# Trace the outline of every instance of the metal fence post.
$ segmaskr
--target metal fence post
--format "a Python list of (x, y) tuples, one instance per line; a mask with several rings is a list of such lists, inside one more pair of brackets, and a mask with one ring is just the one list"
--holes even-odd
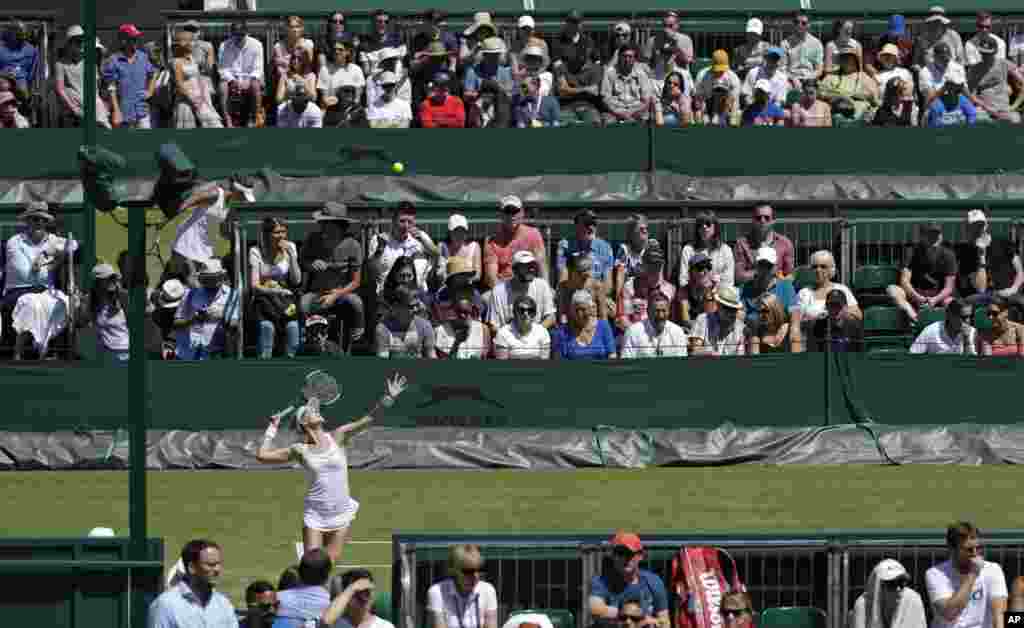
[(399, 625), (403, 628), (417, 628), (416, 605), (416, 571), (417, 565), (415, 544), (400, 543), (399, 548), (401, 570), (400, 579), (400, 606)]
[(236, 335), (236, 345), (237, 353), (236, 360), (244, 360), (246, 317), (247, 312), (244, 279), (247, 275), (243, 267), (248, 257), (244, 249), (245, 238), (242, 237), (242, 220), (237, 220), (233, 225), (233, 247), (235, 253), (233, 257), (233, 268), (237, 301), (239, 323)]
[(853, 275), (852, 269), (855, 265), (854, 256), (855, 254), (851, 246), (851, 231), (852, 227), (848, 219), (842, 218), (839, 223), (840, 231), (840, 253), (842, 262), (840, 265), (840, 282), (850, 288), (850, 282)]

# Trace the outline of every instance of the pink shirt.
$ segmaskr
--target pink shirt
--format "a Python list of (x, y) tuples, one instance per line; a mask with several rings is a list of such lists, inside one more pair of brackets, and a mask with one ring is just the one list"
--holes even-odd
[(512, 275), (512, 257), (516, 252), (525, 250), (530, 251), (543, 250), (544, 246), (543, 238), (539, 230), (527, 225), (520, 225), (511, 241), (500, 235), (487, 239), (483, 254), (483, 263), (485, 267), (490, 261), (497, 260), (497, 276), (499, 281), (511, 279)]
[[(618, 303), (616, 317), (619, 322), (627, 325), (648, 320), (648, 300), (651, 288), (637, 295), (636, 283), (639, 277), (635, 277), (627, 281), (623, 286)], [(657, 287), (668, 298), (670, 302), (674, 301), (676, 289), (673, 285), (661, 278)]]

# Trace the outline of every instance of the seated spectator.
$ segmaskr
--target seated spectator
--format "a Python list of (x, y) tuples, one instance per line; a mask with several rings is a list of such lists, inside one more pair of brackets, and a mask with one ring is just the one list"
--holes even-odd
[(562, 282), (568, 279), (568, 268), (567, 261), (570, 255), (576, 252), (590, 253), (593, 258), (593, 273), (595, 278), (603, 284), (603, 295), (609, 294), (612, 286), (612, 271), (614, 267), (614, 255), (610, 244), (605, 240), (597, 237), (597, 215), (592, 209), (586, 209), (577, 213), (574, 218), (575, 238), (561, 240), (558, 244), (558, 255), (556, 263), (558, 274), (558, 281)]
[(204, 128), (223, 128), (223, 123), (213, 104), (213, 94), (207, 90), (207, 85), (202, 79), (198, 65), (194, 62), (193, 41), (193, 33), (181, 29), (175, 35), (174, 55), (173, 66), (176, 92), (173, 119), (174, 127), (181, 129)]
[(706, 277), (713, 288), (719, 285), (728, 286), (735, 286), (735, 261), (732, 249), (722, 238), (720, 222), (714, 210), (701, 210), (696, 214), (694, 222), (694, 236), (692, 241), (682, 246), (679, 273), (676, 281), (681, 289), (687, 286), (693, 270), (692, 266), (696, 255), (703, 254), (702, 263), (705, 259), (709, 262)]
[(571, 75), (576, 75), (594, 58), (599, 56), (592, 39), (583, 29), (584, 15), (578, 10), (573, 10), (568, 13), (555, 43), (552, 47), (552, 55), (553, 67), (560, 72), (564, 70)]
[(740, 114), (738, 101), (734, 99), (730, 93), (730, 86), (727, 80), (721, 79), (714, 83), (708, 98), (694, 98), (694, 120), (697, 125), (725, 128), (739, 126)]
[(715, 294), (720, 282), (716, 281), (711, 259), (704, 251), (699, 251), (690, 258), (688, 264), (689, 272), (686, 278), (686, 283), (679, 288), (676, 293), (676, 300), (678, 311), (677, 317), (681, 325), (687, 330), (691, 329), (694, 321), (699, 314), (707, 312), (713, 312), (716, 308)]
[[(67, 41), (61, 57), (55, 62), (54, 89), (62, 105), (61, 118), (62, 127), (80, 127), (84, 113), (83, 96), (84, 46), (83, 40), (84, 30), (77, 24), (70, 27), (67, 32)], [(96, 113), (97, 123), (104, 128), (110, 128), (109, 113), (102, 98), (96, 97)], [(101, 59), (105, 48), (96, 40), (97, 60)], [(100, 75), (97, 67), (96, 78), (96, 87), (100, 86)]]
[[(358, 293), (362, 283), (361, 271), (363, 259), (361, 244), (350, 230), (352, 221), (347, 212), (347, 208), (343, 203), (329, 202), (312, 216), (321, 230), (309, 234), (303, 244), (299, 267), (307, 276), (306, 291), (300, 299), (301, 310), (305, 315), (334, 313), (341, 317), (348, 315), (347, 326), (351, 342), (356, 342), (364, 335), (365, 327), (364, 303)], [(289, 259), (289, 275), (293, 272), (290, 267), (293, 259)]]
[(398, 78), (394, 72), (384, 71), (375, 78), (380, 87), (379, 96), (372, 100), (368, 100), (368, 106), (366, 112), (367, 121), (370, 128), (409, 128), (413, 118), (411, 106), (409, 101), (397, 97), (397, 90)]
[(329, 127), (335, 127), (339, 126), (343, 118), (340, 105), (342, 88), (354, 88), (354, 93), (349, 95), (349, 102), (360, 102), (367, 84), (362, 70), (354, 61), (353, 57), (354, 51), (350, 40), (336, 40), (332, 43), (334, 55), (331, 61), (321, 67), (316, 86), (319, 96), (320, 105), (325, 113), (325, 125)]
[(723, 286), (716, 291), (715, 298), (718, 307), (712, 312), (702, 312), (696, 318), (690, 333), (690, 355), (699, 356), (731, 356), (748, 355), (750, 343), (742, 311), (743, 306), (735, 287)]
[(458, 59), (459, 64), (471, 65), (479, 63), (483, 54), (483, 42), (497, 36), (498, 32), (490, 14), (486, 12), (476, 12), (473, 18), (473, 22), (463, 33)]
[(791, 352), (798, 353), (802, 351), (801, 332), (801, 308), (791, 280), (778, 278), (776, 274), (777, 254), (775, 249), (766, 245), (758, 250), (756, 260), (756, 272), (753, 280), (745, 284), (740, 291), (741, 299), (746, 310), (747, 328), (752, 331), (757, 327), (760, 314), (759, 306), (764, 296), (771, 294), (777, 298), (789, 321)]
[(914, 39), (906, 28), (906, 21), (904, 16), (899, 14), (889, 15), (887, 26), (887, 30), (879, 36), (872, 50), (865, 50), (865, 70), (871, 74), (877, 74), (879, 65), (877, 55), (887, 44), (892, 44), (898, 48), (898, 59), (897, 64), (902, 67), (910, 68), (913, 62), (914, 46)]
[(683, 328), (670, 321), (672, 299), (659, 290), (654, 290), (649, 293), (647, 308), (649, 314), (644, 320), (634, 323), (625, 330), (621, 353), (621, 358), (625, 359), (665, 357), (686, 357), (689, 344), (688, 334)]
[(954, 251), (958, 264), (957, 292), (971, 304), (984, 303), (995, 293), (1019, 305), (1024, 305), (1021, 290), (1024, 285), (1024, 269), (1016, 247), (1008, 239), (992, 237), (986, 214), (980, 209), (969, 210), (967, 217), (967, 241), (956, 245)]
[(833, 281), (837, 274), (837, 270), (834, 258), (828, 250), (820, 250), (811, 255), (810, 264), (815, 276), (814, 286), (804, 286), (797, 295), (803, 321), (810, 322), (827, 316), (826, 300), (829, 293), (835, 288), (845, 293), (848, 312), (853, 318), (862, 319), (862, 314), (855, 297), (848, 287), (841, 283)]
[(200, 616), (207, 625), (238, 626), (238, 621), (234, 607), (227, 596), (214, 589), (223, 572), (223, 551), (216, 542), (198, 539), (187, 543), (181, 551), (181, 563), (185, 571), (185, 575), (170, 588), (164, 591), (149, 605), (147, 626), (179, 628), (194, 625), (193, 617)]
[(754, 628), (754, 610), (750, 595), (746, 592), (734, 591), (722, 595), (720, 613), (724, 628)]
[(392, 623), (374, 614), (373, 597), (375, 586), (373, 575), (367, 569), (357, 568), (331, 578), (329, 587), (332, 603), (324, 612), (320, 619), (323, 628), (395, 628)]
[(465, 108), (463, 102), (460, 98), (449, 93), (449, 84), (452, 79), (447, 72), (438, 72), (433, 79), (430, 96), (419, 105), (419, 117), (422, 128), (465, 128)]
[(220, 46), (217, 63), (220, 74), (221, 111), (225, 114), (225, 126), (229, 128), (235, 126), (234, 117), (229, 112), (235, 111), (231, 104), (237, 101), (248, 114), (242, 118), (243, 125), (249, 124), (249, 116), (254, 114), (258, 117), (262, 111), (262, 101), (264, 81), (264, 58), (263, 45), (259, 40), (248, 35), (248, 27), (246, 21), (232, 22), (229, 31), (229, 36)]
[(19, 96), (19, 100), (27, 100), (40, 67), (40, 61), (38, 49), (30, 42), (31, 34), (26, 24), (20, 20), (12, 23), (0, 40), (0, 71), (13, 72), (16, 82), (15, 91)]
[(387, 71), (394, 75), (396, 88), (395, 97), (408, 103), (412, 103), (412, 83), (406, 66), (402, 62), (405, 52), (405, 46), (384, 48), (372, 54), (373, 66), (373, 71), (367, 74), (364, 68), (364, 75), (367, 79), (366, 90), (367, 102), (372, 102), (379, 99), (383, 92), (381, 79)]
[(618, 54), (621, 49), (632, 43), (632, 28), (628, 22), (623, 21), (615, 24), (612, 29), (613, 33), (613, 37), (608, 45), (608, 49), (603, 58), (603, 61), (606, 65), (613, 66), (618, 62)]
[(616, 343), (612, 329), (606, 319), (598, 319), (595, 315), (596, 305), (592, 294), (585, 290), (579, 290), (572, 297), (573, 313), (568, 322), (559, 326), (552, 331), (552, 357), (556, 359), (571, 360), (610, 359), (616, 356)]
[(305, 317), (304, 329), (305, 333), (300, 353), (304, 356), (335, 358), (345, 355), (344, 351), (338, 343), (331, 339), (331, 323), (325, 316), (313, 314)]
[(180, 360), (205, 360), (222, 355), (228, 346), (229, 331), (237, 327), (239, 319), (238, 294), (225, 283), (225, 272), (219, 259), (212, 258), (198, 271), (199, 286), (188, 291), (176, 311), (174, 325), (177, 331), (176, 358)]
[(174, 326), (174, 316), (178, 306), (184, 298), (186, 291), (185, 285), (178, 279), (171, 278), (164, 281), (158, 290), (154, 292), (152, 299), (154, 308), (151, 316), (154, 323), (160, 332), (161, 342), (161, 359), (166, 360), (173, 359), (175, 355), (176, 337)]
[(568, 262), (569, 270), (568, 280), (559, 284), (556, 290), (556, 296), (557, 320), (559, 324), (566, 324), (573, 315), (574, 308), (572, 300), (577, 291), (584, 290), (590, 292), (594, 299), (596, 309), (594, 314), (599, 319), (604, 319), (608, 317), (607, 301), (604, 297), (602, 282), (594, 278), (593, 269), (593, 259), (591, 255), (585, 252), (577, 251), (571, 255)]
[(862, 70), (859, 49), (851, 46), (846, 46), (838, 49), (839, 67), (837, 71), (829, 74), (822, 79), (819, 85), (819, 94), (822, 99), (834, 105), (837, 99), (848, 99), (854, 103), (854, 120), (869, 119), (880, 103), (880, 92), (877, 81)]
[(789, 125), (796, 128), (827, 127), (832, 127), (832, 110), (829, 104), (818, 98), (818, 83), (816, 79), (807, 79), (801, 82), (800, 99), (790, 107)]
[(790, 333), (790, 322), (789, 317), (779, 298), (772, 294), (767, 294), (762, 297), (756, 305), (758, 309), (758, 320), (752, 325), (748, 317), (748, 325), (750, 330), (751, 354), (758, 354), (790, 352), (792, 348)]
[(1009, 301), (1005, 298), (997, 294), (991, 298), (986, 308), (986, 315), (991, 322), (991, 329), (979, 329), (977, 335), (977, 354), (985, 356), (1024, 356), (1024, 325), (1010, 320)]
[(794, 31), (782, 41), (782, 47), (785, 54), (782, 65), (794, 88), (799, 88), (802, 81), (809, 79), (821, 79), (824, 68), (824, 48), (820, 40), (810, 33), (810, 20), (808, 14), (799, 9), (794, 15)]
[(520, 251), (530, 251), (536, 261), (541, 278), (547, 280), (548, 270), (546, 255), (546, 247), (542, 236), (538, 229), (525, 223), (526, 213), (523, 202), (518, 196), (508, 195), (499, 200), (498, 205), (500, 222), (496, 233), (485, 240), (483, 251), (483, 274), (482, 289), (489, 289), (512, 277), (512, 262), (514, 254)]
[(232, 202), (244, 202), (251, 203), (255, 201), (253, 181), (246, 176), (233, 176), (228, 185), (216, 184), (203, 185), (194, 189), (179, 207), (179, 214), (189, 215), (189, 219), (181, 223), (176, 231), (175, 238), (171, 245), (172, 261), (180, 264), (185, 277), (185, 282), (191, 287), (197, 287), (197, 267), (213, 258), (214, 252), (211, 231), (228, 222), (231, 212), (227, 205)]
[(839, 72), (840, 66), (838, 59), (840, 55), (839, 50), (843, 48), (853, 48), (863, 65), (863, 47), (854, 37), (854, 23), (850, 20), (843, 19), (834, 21), (832, 31), (832, 40), (827, 43), (824, 48), (823, 67), (823, 74), (829, 74)]
[(388, 312), (376, 326), (376, 353), (379, 358), (389, 359), (412, 358), (423, 358), (432, 359), (436, 358), (434, 330), (426, 319), (416, 314), (417, 304), (416, 294), (406, 286), (400, 286), (394, 290), (388, 303)]
[(630, 216), (627, 223), (626, 240), (620, 244), (615, 256), (613, 273), (614, 277), (613, 293), (618, 294), (626, 281), (638, 275), (643, 269), (643, 255), (648, 245), (658, 241), (649, 237), (650, 231), (647, 215), (637, 213)]
[(541, 325), (535, 322), (539, 308), (533, 298), (526, 294), (517, 296), (513, 304), (513, 320), (500, 328), (496, 334), (494, 342), (495, 358), (500, 360), (517, 359), (535, 359), (546, 360), (550, 358), (551, 338), (549, 331)]
[(642, 52), (642, 58), (653, 65), (659, 54), (669, 54), (676, 49), (682, 49), (684, 53), (682, 67), (688, 67), (694, 56), (694, 47), (691, 37), (680, 32), (679, 13), (675, 10), (668, 10), (663, 18), (663, 29), (648, 39)]
[(847, 292), (841, 289), (833, 288), (826, 297), (826, 316), (822, 318), (815, 318), (810, 328), (811, 341), (810, 346), (811, 350), (817, 352), (824, 352), (830, 339), (832, 352), (861, 352), (865, 351), (863, 326), (860, 318), (852, 315), (847, 300)]
[(463, 96), (467, 104), (476, 100), (480, 93), (482, 83), (486, 81), (494, 82), (511, 97), (515, 83), (510, 66), (501, 63), (507, 52), (505, 44), (501, 38), (492, 36), (482, 41), (479, 46), (480, 61), (467, 68), (463, 88)]
[[(381, 53), (386, 50), (401, 50), (398, 56), (404, 57), (406, 53), (405, 48), (402, 44), (400, 34), (390, 27), (390, 16), (385, 9), (376, 9), (372, 12), (373, 26), (373, 32), (360, 38), (358, 58), (365, 75), (370, 76), (380, 69), (376, 66), (383, 58)], [(397, 71), (394, 67), (390, 71)]]
[(764, 32), (764, 25), (761, 19), (754, 17), (747, 21), (745, 29), (745, 41), (733, 51), (733, 56), (736, 72), (740, 77), (744, 77), (754, 68), (762, 65), (765, 52), (772, 46), (769, 42), (762, 39)]
[(771, 92), (772, 86), (768, 80), (761, 79), (755, 87), (753, 101), (742, 113), (742, 126), (784, 126), (786, 116), (782, 108), (772, 100)]
[(675, 287), (663, 278), (665, 256), (659, 245), (651, 244), (646, 249), (643, 260), (643, 269), (640, 274), (626, 281), (616, 299), (617, 307), (615, 320), (619, 328), (624, 331), (636, 323), (644, 321), (648, 318), (647, 304), (650, 297), (654, 292), (658, 292), (666, 296), (671, 303), (675, 301), (676, 291)]
[(427, 614), (430, 628), (497, 628), (498, 601), (494, 586), (482, 580), (484, 563), (479, 546), (467, 544), (452, 546), (449, 551), (448, 566), (448, 578), (432, 585), (427, 591)]
[(550, 50), (547, 42), (543, 39), (542, 35), (536, 32), (536, 26), (534, 18), (529, 15), (521, 15), (517, 21), (517, 30), (514, 35), (508, 55), (514, 78), (520, 80), (525, 77), (525, 67), (521, 58), (522, 50), (531, 45), (535, 45), (541, 47), (546, 55), (550, 56)]
[(439, 359), (486, 359), (491, 351), (491, 334), (489, 328), (478, 320), (477, 309), (470, 296), (463, 294), (456, 297), (453, 310), (454, 316), (442, 322), (435, 327), (435, 347)]
[(439, 249), (427, 233), (416, 226), (416, 207), (411, 201), (401, 201), (392, 212), (392, 221), (390, 231), (380, 233), (370, 241), (369, 256), (374, 259), (377, 272), (377, 290), (378, 294), (383, 290), (385, 281), (395, 262), (400, 256), (413, 258), (416, 270), (417, 290), (427, 291), (427, 278), (433, 265), (440, 253)]
[(4, 287), (0, 311), (11, 319), (11, 328), (15, 332), (14, 359), (20, 361), (26, 344), (31, 340), (41, 359), (46, 357), (50, 341), (66, 329), (69, 304), (68, 294), (58, 284), (59, 273), (66, 265), (69, 256), (78, 250), (78, 242), (60, 237), (49, 232), (56, 220), (45, 201), (32, 201), (17, 218), (28, 226), (26, 230), (11, 237), (5, 243)]
[(124, 24), (119, 29), (120, 50), (109, 57), (102, 71), (103, 82), (108, 86), (108, 97), (112, 126), (145, 129), (152, 127), (148, 102), (155, 92), (155, 78), (157, 71), (145, 49), (138, 45), (143, 34), (132, 24)]
[(927, 65), (921, 68), (918, 77), (918, 83), (926, 112), (931, 104), (942, 96), (948, 84), (952, 83), (966, 85), (966, 72), (963, 66), (955, 61), (950, 47), (948, 43), (940, 41), (934, 47), (933, 51), (934, 57)]
[(904, 107), (911, 111), (911, 118), (916, 126), (917, 116), (917, 106), (914, 96), (914, 77), (908, 69), (899, 65), (901, 52), (896, 44), (889, 43), (882, 47), (877, 56), (879, 67), (875, 74), (880, 90), (883, 95), (883, 106), (887, 101), (890, 83), (898, 79), (899, 83), (895, 88), (899, 106)]
[(938, 97), (932, 100), (927, 110), (927, 126), (934, 128), (938, 128), (958, 126), (975, 126), (977, 119), (977, 110), (966, 94), (966, 87), (959, 75), (951, 75), (947, 80)]
[(1007, 59), (1008, 55), (1006, 42), (1000, 37), (993, 33), (993, 16), (989, 11), (981, 10), (976, 13), (976, 34), (964, 44), (965, 56), (965, 66), (969, 68), (981, 62), (984, 54), (980, 49), (983, 40), (990, 39), (995, 45), (995, 56), (1000, 59)]
[(193, 19), (182, 25), (182, 29), (192, 34), (192, 53), (193, 61), (198, 67), (200, 76), (206, 90), (212, 95), (215, 91), (213, 79), (216, 68), (216, 52), (212, 43), (203, 39), (199, 23)]
[(284, 103), (292, 97), (299, 89), (303, 90), (308, 100), (316, 103), (317, 89), (317, 76), (302, 49), (296, 49), (289, 57), (289, 64), (277, 78), (277, 87), (275, 91), (275, 102), (279, 105)]
[(259, 327), (259, 358), (268, 359), (272, 356), (277, 332), (286, 335), (286, 352), (289, 357), (295, 357), (299, 343), (299, 325), (295, 294), (300, 287), (302, 276), (300, 271), (297, 247), (287, 239), (288, 227), (283, 221), (268, 216), (263, 221), (260, 245), (252, 247), (249, 252), (250, 288), (253, 300), (253, 313)]
[(91, 323), (95, 330), (97, 354), (103, 361), (122, 362), (130, 360), (129, 341), (129, 331), (125, 308), (128, 298), (127, 292), (121, 287), (120, 276), (110, 264), (101, 263), (94, 267), (92, 272), (94, 283), (90, 291), (85, 323)]
[(313, 67), (315, 61), (314, 56), (315, 43), (310, 39), (305, 37), (304, 18), (295, 15), (286, 17), (286, 40), (275, 42), (272, 48), (272, 64), (275, 70), (275, 75), (280, 78), (288, 74), (294, 57), (299, 56), (305, 57), (300, 67)]
[(648, 68), (648, 75), (651, 82), (652, 93), (655, 97), (664, 90), (664, 82), (670, 73), (678, 73), (684, 76), (689, 88), (686, 92), (692, 92), (693, 80), (689, 68), (693, 53), (692, 43), (686, 35), (678, 33), (667, 37), (668, 46), (658, 50), (654, 58), (650, 60), (651, 64)]
[(21, 115), (18, 110), (16, 97), (11, 91), (0, 91), (0, 128), (31, 128), (28, 120)]
[(687, 74), (677, 71), (671, 73), (665, 78), (663, 88), (656, 103), (655, 116), (655, 125), (660, 126), (678, 127), (691, 125), (693, 119), (691, 98), (693, 89), (692, 81)]
[(921, 596), (910, 587), (910, 576), (902, 564), (892, 559), (883, 559), (873, 568), (865, 585), (864, 592), (857, 599), (849, 615), (847, 624), (849, 628), (925, 628), (927, 624), (924, 605)]
[(765, 51), (763, 64), (751, 70), (747, 73), (742, 85), (740, 95), (740, 104), (746, 108), (754, 101), (757, 85), (762, 81), (767, 82), (769, 100), (781, 108), (785, 106), (790, 88), (790, 82), (788, 76), (779, 67), (780, 61), (784, 54), (780, 47), (771, 47)]
[(767, 246), (775, 249), (777, 256), (776, 270), (780, 278), (790, 278), (794, 272), (795, 262), (795, 252), (792, 241), (784, 235), (776, 232), (774, 228), (776, 219), (773, 208), (768, 202), (757, 202), (753, 208), (751, 230), (737, 239), (735, 253), (735, 285), (741, 285), (753, 279), (756, 271), (756, 255), (760, 248)]
[(327, 586), (333, 564), (328, 552), (321, 547), (305, 551), (298, 566), (300, 585), (278, 592), (278, 609), (275, 624), (285, 624), (291, 626), (304, 626), (311, 621), (315, 623), (327, 609), (331, 602)]
[(339, 41), (351, 42), (353, 61), (362, 65), (360, 54), (362, 43), (358, 35), (347, 30), (345, 14), (340, 10), (335, 10), (328, 15), (326, 22), (326, 27), (323, 38), (314, 52), (318, 52), (315, 67), (322, 68), (329, 62), (334, 42)]
[[(738, 115), (742, 84), (739, 78), (729, 67), (729, 56), (725, 50), (715, 50), (712, 55), (712, 64), (699, 72), (695, 78), (694, 97), (694, 112), (702, 115), (698, 117), (698, 122), (702, 118), (710, 125), (718, 125), (714, 119), (713, 115)], [(721, 120), (721, 127), (735, 125), (736, 120)]]
[(525, 80), (531, 77), (537, 77), (540, 81), (540, 95), (547, 96), (551, 94), (554, 80), (552, 72), (548, 71), (550, 61), (544, 48), (536, 44), (530, 45), (523, 49), (521, 57), (523, 62), (524, 74), (521, 80)]
[(911, 322), (916, 322), (918, 317), (917, 307), (929, 308), (944, 307), (952, 301), (958, 272), (958, 263), (954, 251), (944, 243), (941, 224), (935, 221), (924, 224), (922, 241), (911, 247), (901, 269), (900, 284), (887, 287), (887, 292), (894, 304), (904, 310)]
[(503, 88), (496, 81), (486, 80), (480, 84), (478, 96), (472, 101), (466, 104), (466, 128), (510, 128), (513, 124), (513, 107), (512, 100)]
[(479, 321), (485, 308), (479, 292), (473, 287), (473, 279), (474, 273), (469, 261), (458, 255), (447, 258), (445, 284), (438, 292), (430, 296), (427, 303), (431, 321), (442, 322), (455, 318), (455, 300), (464, 297), (469, 299), (473, 307), (472, 318)]
[(344, 85), (339, 89), (336, 109), (333, 120), (334, 128), (368, 128), (367, 110), (357, 97), (357, 88), (352, 85)]
[(281, 128), (324, 128), (324, 118), (321, 109), (312, 101), (306, 88), (301, 85), (296, 85), (290, 96), (289, 100), (278, 105), (276, 127)]
[(277, 598), (277, 594), (272, 583), (262, 580), (257, 580), (248, 585), (245, 592), (246, 608), (244, 615), (239, 622), (239, 628), (271, 628), (275, 618), (279, 605)]
[[(576, 33), (576, 43), (569, 43), (564, 39), (567, 35), (564, 31), (556, 49), (557, 53), (569, 56), (569, 60), (565, 61), (556, 57), (554, 67), (554, 87), (558, 97), (561, 110), (565, 116), (563, 124), (576, 124), (599, 125), (604, 107), (600, 91), (605, 69), (585, 34)], [(521, 74), (525, 75), (525, 68)]]
[(297, 566), (289, 566), (283, 570), (278, 580), (277, 592), (279, 593), (300, 586), (301, 582)]
[(560, 112), (558, 100), (552, 95), (540, 96), (541, 80), (536, 76), (530, 76), (523, 80), (521, 87), (522, 91), (516, 103), (514, 111), (515, 126), (519, 128), (531, 128), (558, 127), (560, 123)]
[(458, 90), (462, 85), (454, 85), (453, 73), (455, 69), (449, 59), (449, 51), (441, 41), (431, 41), (425, 50), (416, 52), (410, 67), (411, 91), (411, 101), (417, 108), (431, 95), (436, 76), (443, 75), (447, 77), (448, 91)]
[(1005, 57), (1005, 44), (1003, 56), (998, 55), (999, 47), (994, 34), (976, 40), (976, 49), (980, 56), (979, 62), (968, 66), (967, 71), (968, 92), (973, 103), (978, 109), (979, 119), (983, 121), (1003, 121), (1019, 123), (1021, 119), (1019, 112), (1010, 110), (1010, 91), (1020, 92), (1024, 87), (1024, 78), (1018, 68), (1011, 66)]
[(912, 100), (906, 100), (905, 94), (908, 87), (902, 78), (892, 77), (885, 86), (881, 104), (870, 123), (874, 126), (889, 127), (908, 127), (916, 125), (918, 117), (916, 111), (916, 103)]
[(939, 55), (939, 47), (943, 45), (949, 50), (951, 59), (961, 66), (965, 66), (967, 62), (964, 45), (960, 36), (955, 29), (950, 27), (951, 21), (945, 14), (945, 8), (941, 6), (932, 6), (929, 10), (929, 15), (925, 20), (923, 31), (915, 45), (914, 52), (913, 64), (919, 66), (925, 66), (932, 63)]
[(654, 99), (648, 74), (642, 67), (637, 65), (637, 49), (631, 45), (621, 49), (618, 65), (607, 67), (601, 87), (601, 96), (608, 111), (604, 115), (606, 125), (649, 121), (651, 114), (652, 104)]
[(481, 280), (482, 261), (480, 244), (476, 241), (469, 238), (469, 226), (467, 218), (460, 214), (453, 214), (449, 217), (447, 231), (449, 236), (438, 245), (440, 250), (438, 276), (443, 281), (445, 277), (445, 270), (450, 259), (454, 257), (459, 257), (466, 261), (469, 269), (472, 273), (471, 281), (475, 283)]
[(910, 349), (910, 354), (954, 354), (977, 355), (977, 341), (975, 328), (969, 324), (973, 318), (973, 310), (970, 305), (958, 298), (949, 302), (946, 307), (944, 320), (932, 323), (925, 327), (914, 341)]
[(551, 288), (546, 280), (538, 276), (539, 271), (536, 259), (530, 251), (522, 250), (514, 253), (512, 263), (513, 271), (510, 279), (501, 282), (488, 293), (487, 308), (488, 321), (493, 332), (500, 329), (514, 320), (513, 305), (520, 295), (529, 295), (536, 305), (536, 313), (534, 321), (547, 329), (553, 328), (556, 320), (556, 308)]
[(621, 615), (634, 613), (644, 618), (634, 626), (651, 626), (657, 628), (669, 628), (668, 596), (664, 583), (659, 576), (640, 567), (640, 563), (646, 558), (646, 552), (639, 537), (635, 534), (618, 531), (609, 542), (612, 547), (612, 570), (592, 578), (588, 603), (591, 615), (595, 620), (626, 625)]

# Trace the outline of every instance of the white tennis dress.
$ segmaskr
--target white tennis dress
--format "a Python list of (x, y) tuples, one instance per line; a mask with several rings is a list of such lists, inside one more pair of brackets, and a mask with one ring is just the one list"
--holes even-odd
[(325, 433), (326, 449), (314, 452), (312, 446), (300, 443), (291, 446), (292, 458), (299, 460), (306, 472), (310, 484), (305, 498), (303, 522), (306, 527), (320, 531), (334, 531), (348, 526), (352, 523), (359, 508), (359, 503), (351, 498), (349, 489), (347, 455), (344, 448), (338, 445), (329, 433)]

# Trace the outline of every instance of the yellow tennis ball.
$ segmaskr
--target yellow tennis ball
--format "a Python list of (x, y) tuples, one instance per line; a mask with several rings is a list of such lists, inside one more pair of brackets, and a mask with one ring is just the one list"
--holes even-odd
[(404, 165), (401, 161), (397, 161), (392, 164), (391, 170), (396, 174), (401, 174), (404, 170)]

